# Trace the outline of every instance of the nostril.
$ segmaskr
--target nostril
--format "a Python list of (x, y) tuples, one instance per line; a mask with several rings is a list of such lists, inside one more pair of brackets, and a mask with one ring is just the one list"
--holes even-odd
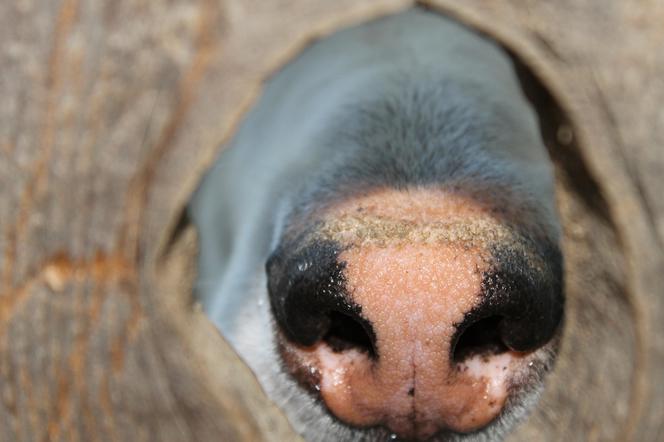
[[(509, 246), (497, 247), (494, 251), (494, 266), (484, 274), (482, 284), (482, 302), (467, 314), (464, 320), (471, 324), (478, 322), (477, 318), (488, 318), (496, 317), (500, 319), (492, 319), (494, 327), (492, 333), (497, 333), (504, 345), (517, 352), (527, 352), (536, 350), (544, 345), (554, 337), (562, 321), (564, 300), (562, 289), (562, 256), (556, 246), (543, 242), (536, 247), (537, 252), (531, 253), (514, 249)], [(459, 331), (463, 331), (468, 327), (460, 327)]]
[[(324, 241), (315, 241), (302, 248), (292, 247), (284, 247), (276, 250), (266, 264), (268, 280), (268, 291), (274, 316), (278, 325), (288, 339), (300, 345), (311, 346), (321, 342), (327, 343), (332, 350), (337, 352), (353, 349), (366, 353), (373, 358), (378, 357), (374, 347), (375, 335), (371, 324), (362, 314), (361, 307), (353, 302), (345, 287), (344, 262), (338, 262), (340, 247), (336, 243)], [(297, 249), (297, 253), (290, 255), (289, 249)]]
[(468, 358), (477, 355), (491, 355), (503, 353), (509, 350), (503, 341), (500, 334), (499, 327), (502, 317), (498, 316), (492, 316), (490, 317), (481, 319), (473, 323), (462, 331), (459, 335), (452, 352), (452, 359), (454, 363), (462, 362)]
[(367, 325), (364, 325), (351, 316), (338, 312), (332, 312), (329, 314), (330, 324), (329, 329), (322, 340), (327, 343), (335, 352), (339, 352), (354, 349), (367, 354), (372, 358), (376, 358), (377, 354), (375, 350), (371, 336), (372, 332), (366, 330)]

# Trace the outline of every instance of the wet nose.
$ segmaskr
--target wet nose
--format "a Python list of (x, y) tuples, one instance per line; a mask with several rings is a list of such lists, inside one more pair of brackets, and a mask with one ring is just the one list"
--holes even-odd
[(556, 332), (562, 313), (562, 304), (549, 278), (539, 276), (537, 268), (517, 253), (498, 253), (487, 259), (486, 251), (454, 245), (411, 244), (373, 245), (343, 249), (331, 242), (315, 244), (286, 260), (272, 259), (268, 264), (268, 286), (274, 314), (287, 346), (292, 346), (297, 356), (294, 370), (316, 371), (315, 386), (330, 411), (347, 424), (363, 427), (383, 425), (402, 437), (424, 439), (443, 429), (464, 432), (480, 429), (497, 417), (506, 402), (510, 378), (518, 374), (528, 362), (531, 353), (547, 343)]

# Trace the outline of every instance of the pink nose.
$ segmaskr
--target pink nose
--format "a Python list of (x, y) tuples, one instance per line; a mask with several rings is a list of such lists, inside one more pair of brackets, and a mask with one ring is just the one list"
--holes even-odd
[(341, 257), (347, 264), (346, 272), (353, 301), (362, 307), (362, 315), (372, 326), (375, 333), (375, 358), (362, 351), (334, 352), (324, 343), (314, 346), (311, 356), (316, 361), (321, 373), (321, 394), (326, 404), (335, 415), (346, 422), (360, 426), (383, 423), (393, 431), (404, 436), (429, 436), (440, 428), (469, 431), (485, 425), (498, 415), (506, 398), (505, 369), (517, 355), (505, 353), (499, 357), (467, 359), (465, 364), (456, 364), (451, 351), (457, 324), (463, 323), (464, 315), (479, 303), (483, 265), (476, 254), (451, 247), (444, 248), (418, 245), (403, 245), (383, 248), (374, 247), (346, 252)]
[[(270, 288), (273, 307), (284, 334), (282, 345), (286, 362), (294, 373), (306, 373), (330, 411), (346, 424), (361, 427), (383, 425), (402, 437), (425, 439), (442, 429), (469, 432), (485, 426), (498, 416), (506, 402), (509, 382), (527, 366), (533, 350), (547, 342), (555, 330), (560, 316), (551, 303), (539, 302), (537, 293), (522, 293), (525, 286), (516, 278), (496, 271), (487, 244), (488, 239), (506, 241), (509, 236), (499, 222), (488, 217), (479, 208), (446, 199), (431, 209), (431, 195), (409, 195), (407, 200), (391, 194), (389, 204), (372, 205), (373, 199), (354, 202), (354, 207), (343, 207), (331, 213), (321, 235), (332, 241), (315, 246), (292, 260), (292, 264), (301, 261), (285, 280), (273, 276), (287, 264), (269, 264)], [(545, 322), (544, 330), (524, 324), (524, 320)], [(330, 244), (347, 244), (334, 251)]]

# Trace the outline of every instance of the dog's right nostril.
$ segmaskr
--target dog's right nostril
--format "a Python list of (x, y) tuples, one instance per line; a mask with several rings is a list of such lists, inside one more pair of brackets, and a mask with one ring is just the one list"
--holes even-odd
[(370, 326), (364, 321), (360, 321), (350, 315), (334, 311), (329, 314), (330, 323), (329, 329), (323, 340), (331, 347), (333, 351), (338, 352), (353, 349), (366, 353), (372, 358), (376, 358), (377, 354), (371, 336), (373, 334), (372, 330), (365, 329)]

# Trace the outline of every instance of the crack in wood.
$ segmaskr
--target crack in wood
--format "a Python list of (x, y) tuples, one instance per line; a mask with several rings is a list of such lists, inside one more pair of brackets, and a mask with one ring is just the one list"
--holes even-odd
[(28, 218), (32, 211), (33, 204), (45, 188), (47, 180), (47, 166), (51, 157), (55, 137), (56, 123), (56, 101), (61, 84), (61, 66), (63, 62), (64, 43), (66, 36), (70, 33), (77, 18), (78, 0), (64, 0), (57, 17), (52, 37), (53, 44), (47, 64), (47, 72), (45, 86), (47, 97), (42, 128), (39, 135), (40, 145), (40, 151), (29, 180), (20, 198), (18, 206), (18, 213), (15, 223), (11, 225), (5, 235), (8, 243), (5, 253), (0, 286), (8, 290), (14, 286), (12, 279), (17, 256), (17, 245), (25, 234), (28, 226)]
[(163, 128), (151, 152), (130, 182), (127, 193), (127, 199), (124, 222), (121, 228), (118, 241), (120, 249), (129, 251), (130, 260), (135, 261), (140, 257), (139, 233), (150, 190), (159, 163), (171, 148), (186, 117), (195, 100), (198, 88), (207, 71), (217, 49), (213, 31), (219, 13), (217, 4), (211, 0), (205, 0), (200, 11), (198, 26), (195, 41), (195, 49), (192, 61), (182, 76), (175, 95), (175, 105), (170, 118)]
[[(633, 284), (628, 284), (625, 291), (634, 316), (634, 326), (636, 342), (635, 349), (636, 356), (633, 362), (633, 375), (630, 387), (629, 411), (627, 415), (620, 440), (632, 440), (636, 432), (644, 410), (642, 405), (647, 404), (651, 380), (648, 376), (647, 369), (649, 362), (649, 350), (651, 346), (649, 329), (650, 327), (647, 307), (644, 302), (642, 294), (637, 291)], [(628, 160), (624, 155), (624, 149), (620, 146), (625, 144), (618, 129), (618, 125), (609, 103), (600, 86), (598, 77), (594, 74), (593, 78), (594, 90), (601, 113), (608, 123), (605, 127), (609, 128), (612, 132), (609, 136), (617, 155), (621, 156), (624, 162), (624, 169), (631, 179), (636, 191), (631, 193), (636, 195), (638, 200), (642, 205), (642, 209), (648, 214), (648, 207), (642, 193), (639, 193), (638, 184), (638, 177), (633, 174)], [(630, 239), (624, 236), (625, 230), (619, 229), (621, 241), (629, 250)], [(654, 227), (651, 222), (651, 218), (641, 216), (637, 219), (644, 220), (648, 227), (654, 232)], [(651, 237), (657, 238), (657, 234), (652, 233)]]
[[(89, 391), (85, 382), (86, 374), (85, 368), (90, 354), (88, 350), (94, 327), (98, 325), (96, 320), (91, 316), (94, 310), (100, 311), (102, 305), (107, 298), (108, 290), (103, 290), (107, 284), (107, 280), (94, 279), (101, 283), (95, 284), (93, 291), (92, 302), (87, 315), (82, 311), (79, 317), (88, 317), (83, 328), (74, 336), (74, 347), (67, 357), (66, 367), (60, 369), (56, 377), (58, 389), (55, 400), (46, 425), (47, 432), (43, 441), (57, 440), (67, 426), (71, 429), (71, 404), (72, 398), (76, 393), (81, 403), (80, 408), (83, 413), (84, 419), (90, 422), (94, 421), (89, 408), (84, 405), (88, 400)], [(115, 415), (110, 407), (106, 412), (106, 417), (111, 418)], [(80, 291), (82, 286), (78, 285), (76, 291)]]
[(35, 290), (41, 284), (45, 284), (54, 292), (59, 288), (63, 289), (65, 285), (74, 281), (79, 282), (89, 279), (99, 282), (112, 282), (133, 281), (137, 279), (136, 269), (119, 254), (111, 255), (106, 255), (101, 252), (97, 252), (92, 259), (77, 261), (70, 258), (64, 252), (60, 252), (47, 259), (36, 271), (33, 275), (29, 277), (20, 285), (0, 296), (0, 337), (4, 337), (10, 320), (16, 310)]
[[(57, 292), (65, 289), (69, 283), (78, 283), (73, 290), (80, 290), (84, 282), (91, 281), (95, 283), (91, 306), (87, 310), (87, 315), (83, 312), (77, 317), (87, 317), (86, 326), (78, 332), (74, 339), (74, 347), (68, 355), (65, 367), (59, 369), (56, 375), (57, 392), (53, 407), (48, 414), (48, 420), (43, 440), (57, 440), (70, 418), (72, 396), (77, 392), (82, 401), (86, 397), (87, 386), (84, 380), (86, 364), (89, 354), (88, 349), (93, 328), (97, 326), (101, 309), (110, 292), (110, 284), (123, 285), (135, 294), (137, 275), (134, 268), (119, 254), (107, 255), (97, 252), (92, 259), (79, 261), (73, 260), (63, 253), (56, 254), (45, 262), (36, 274), (9, 296), (2, 297), (0, 304), (0, 329), (6, 345), (7, 331), (10, 321), (19, 304), (31, 295), (41, 283)], [(109, 350), (112, 368), (107, 371), (106, 379), (102, 379), (102, 389), (99, 393), (99, 402), (107, 417), (113, 416), (110, 398), (110, 377), (118, 373), (124, 366), (124, 353), (129, 344), (135, 339), (143, 316), (142, 308), (137, 304), (138, 297), (130, 293), (129, 299), (131, 304), (131, 314), (124, 326), (119, 327), (123, 332), (111, 344)], [(23, 368), (19, 374), (21, 388), (29, 399), (36, 399), (31, 391), (28, 373)], [(40, 428), (36, 421), (34, 428)], [(40, 409), (34, 404), (33, 409)]]

